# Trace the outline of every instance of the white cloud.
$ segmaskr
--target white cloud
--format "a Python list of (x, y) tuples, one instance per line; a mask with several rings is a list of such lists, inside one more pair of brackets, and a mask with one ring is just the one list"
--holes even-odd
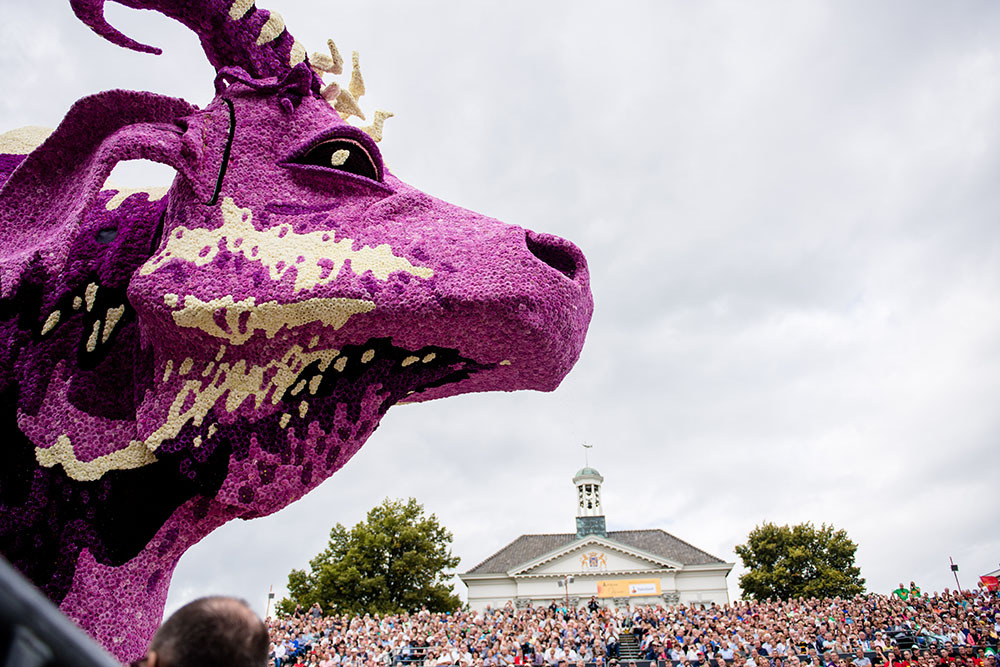
[[(490, 6), (456, 2), (331, 5), (300, 0), (270, 0), (296, 36), (314, 50), (332, 35), (344, 53), (359, 48), (372, 105), (394, 110), (382, 148), (394, 172), (437, 197), (579, 243), (589, 257), (597, 309), (581, 363), (555, 394), (478, 395), (391, 410), (379, 431), (347, 467), (302, 501), (273, 517), (224, 527), (187, 553), (176, 572), (170, 605), (204, 592), (235, 592), (263, 607), (265, 593), (320, 550), (333, 523), (353, 524), (384, 497), (416, 496), (452, 530), (465, 570), (522, 532), (570, 531), (573, 525), (571, 475), (581, 463), (580, 441), (596, 443), (591, 462), (603, 472), (610, 527), (661, 527), (729, 561), (751, 527), (765, 520), (832, 522), (859, 542), (859, 565), (875, 591), (915, 578), (927, 591), (953, 585), (947, 556), (962, 564), (963, 584), (995, 566), (1000, 541), (990, 529), (1000, 496), (989, 476), (1000, 428), (995, 407), (1000, 369), (1000, 227), (996, 224), (1000, 102), (999, 10), (990, 3), (623, 3), (508, 3)], [(0, 125), (54, 124), (77, 97), (106, 88), (135, 86), (207, 103), (213, 78), (192, 34), (161, 16), (108, 7), (112, 22), (137, 38), (165, 47), (161, 58), (132, 54), (100, 42), (57, 1), (45, 13), (9, 8), (0, 39), (6, 46)]]

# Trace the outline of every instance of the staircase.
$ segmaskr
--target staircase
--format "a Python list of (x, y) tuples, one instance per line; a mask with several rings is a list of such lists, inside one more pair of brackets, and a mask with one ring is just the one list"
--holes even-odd
[(640, 650), (639, 642), (636, 636), (630, 632), (621, 632), (619, 639), (619, 645), (620, 661), (635, 660), (639, 659), (640, 655)]

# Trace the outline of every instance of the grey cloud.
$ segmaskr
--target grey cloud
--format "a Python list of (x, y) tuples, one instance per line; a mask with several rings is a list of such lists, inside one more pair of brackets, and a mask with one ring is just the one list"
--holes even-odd
[[(349, 4), (270, 0), (298, 38), (313, 50), (333, 36), (344, 53), (359, 48), (371, 103), (394, 111), (382, 146), (391, 170), (429, 193), (513, 223), (566, 236), (588, 253), (597, 309), (580, 364), (554, 394), (477, 395), (394, 409), (355, 459), (308, 497), (272, 517), (225, 526), (184, 556), (175, 576), (170, 606), (207, 591), (236, 592), (263, 606), (264, 593), (320, 550), (333, 523), (353, 524), (384, 497), (416, 496), (453, 531), (464, 570), (521, 533), (564, 531), (572, 528), (572, 472), (582, 464), (581, 440), (597, 444), (590, 461), (604, 473), (610, 527), (661, 527), (729, 561), (750, 528), (764, 520), (833, 522), (860, 543), (859, 562), (872, 590), (887, 591), (904, 578), (931, 590), (953, 585), (946, 557), (961, 562), (963, 583), (994, 567), (1000, 541), (987, 531), (1000, 496), (984, 469), (995, 456), (997, 379), (1000, 375), (1000, 227), (996, 226), (1000, 101), (1000, 11), (991, 3), (865, 2), (659, 3), (508, 3), (492, 6), (456, 2)], [(110, 7), (111, 21), (136, 38), (165, 47), (161, 58), (128, 53), (99, 41), (57, 0), (6, 8), (0, 125), (55, 124), (75, 98), (113, 86), (149, 89), (203, 103), (211, 96), (212, 74), (190, 33), (156, 15)]]

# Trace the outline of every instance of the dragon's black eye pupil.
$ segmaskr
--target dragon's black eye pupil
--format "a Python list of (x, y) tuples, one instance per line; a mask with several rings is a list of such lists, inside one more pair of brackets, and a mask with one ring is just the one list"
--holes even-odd
[(295, 162), (306, 165), (312, 165), (344, 171), (376, 181), (380, 180), (376, 163), (368, 151), (360, 142), (345, 138), (338, 138), (322, 142), (311, 149)]

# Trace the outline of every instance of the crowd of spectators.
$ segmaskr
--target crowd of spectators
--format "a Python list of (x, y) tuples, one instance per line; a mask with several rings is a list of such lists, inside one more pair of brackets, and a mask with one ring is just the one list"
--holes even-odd
[(449, 613), (420, 612), (394, 615), (325, 615), (319, 606), (267, 621), (272, 643), (272, 663), (277, 667), (444, 667), (505, 667), (524, 664), (534, 667), (627, 666), (631, 661), (622, 655), (622, 643), (639, 648), (638, 660), (655, 660), (668, 667), (880, 667), (996, 667), (1000, 595), (982, 589), (926, 595), (868, 594), (845, 598), (679, 605), (618, 608), (603, 605), (593, 599), (577, 609), (565, 609), (558, 600), (546, 606), (513, 607)]

